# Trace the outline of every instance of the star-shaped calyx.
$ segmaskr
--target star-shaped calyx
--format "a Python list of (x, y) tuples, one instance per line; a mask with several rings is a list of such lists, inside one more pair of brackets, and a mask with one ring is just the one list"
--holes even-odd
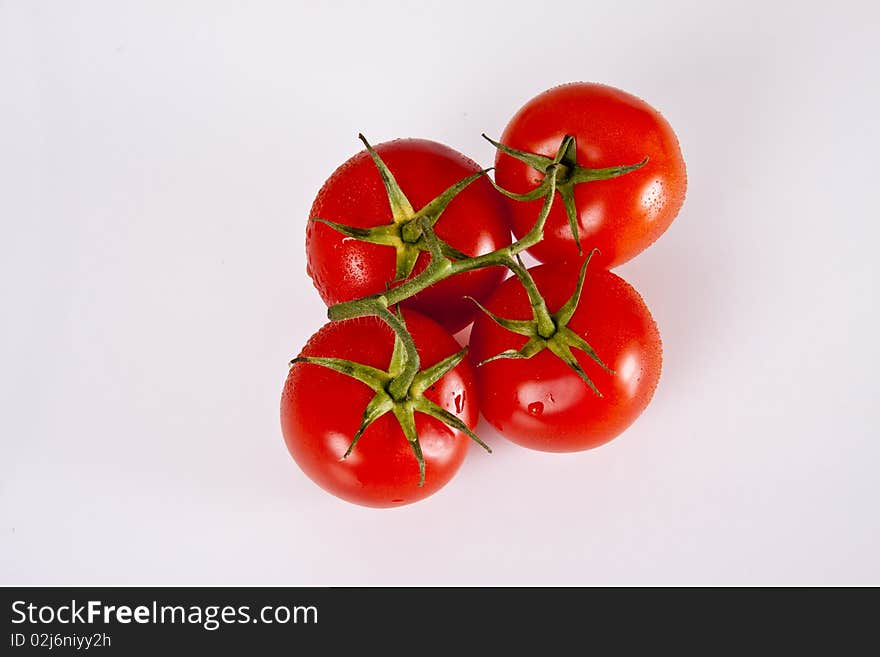
[(538, 317), (538, 308), (542, 308), (543, 312), (547, 312), (545, 305), (537, 306), (533, 303), (533, 318), (526, 320), (507, 319), (495, 315), (476, 300), (471, 299), (484, 313), (500, 326), (512, 332), (528, 337), (528, 341), (519, 350), (509, 349), (484, 360), (479, 365), (500, 359), (529, 359), (547, 348), (568, 366), (601, 398), (601, 393), (586, 373), (572, 352), (573, 347), (583, 351), (606, 372), (614, 374), (605, 364), (585, 339), (568, 327), (569, 322), (577, 309), (583, 288), (587, 266), (596, 250), (595, 248), (584, 261), (580, 269), (576, 287), (570, 298), (555, 312), (549, 314), (549, 322), (544, 318)]
[[(344, 235), (361, 241), (393, 247), (396, 251), (395, 280), (403, 280), (411, 274), (421, 252), (429, 250), (423, 237), (423, 230), (420, 219), (427, 218), (429, 226), (433, 227), (449, 204), (460, 192), (477, 179), (486, 174), (489, 169), (479, 171), (453, 184), (419, 210), (415, 210), (400, 187), (391, 171), (362, 134), (360, 138), (378, 170), (387, 194), (392, 216), (391, 223), (370, 228), (355, 227), (318, 217), (312, 217), (313, 221), (324, 223)], [(470, 257), (441, 240), (441, 252), (448, 258), (458, 260)]]
[[(647, 157), (635, 164), (592, 169), (580, 166), (577, 162), (576, 138), (570, 135), (564, 136), (556, 155), (552, 158), (515, 149), (495, 141), (485, 135), (482, 136), (499, 150), (516, 159), (525, 163), (546, 176), (551, 166), (556, 166), (555, 189), (563, 203), (571, 231), (578, 249), (578, 254), (582, 254), (577, 218), (578, 214), (574, 197), (574, 187), (578, 184), (615, 178), (641, 168), (649, 161)], [(553, 190), (546, 177), (541, 184), (527, 193), (519, 194), (508, 191), (493, 183), (497, 190), (510, 198), (521, 201), (529, 201), (544, 197)]]
[[(396, 332), (394, 345), (388, 369), (384, 370), (345, 359), (324, 357), (298, 357), (291, 361), (290, 366), (299, 363), (308, 363), (324, 367), (358, 380), (374, 391), (374, 395), (365, 408), (360, 425), (353, 437), (342, 459), (350, 455), (368, 427), (388, 412), (393, 413), (413, 451), (418, 463), (420, 476), (419, 486), (423, 485), (425, 477), (425, 463), (416, 429), (415, 412), (428, 415), (465, 434), (489, 452), (492, 451), (460, 418), (424, 396), (424, 392), (461, 362), (467, 352), (466, 348), (416, 373), (409, 386), (402, 389), (395, 384), (406, 372), (409, 359), (408, 350)], [(399, 322), (403, 325), (403, 315), (396, 315)]]

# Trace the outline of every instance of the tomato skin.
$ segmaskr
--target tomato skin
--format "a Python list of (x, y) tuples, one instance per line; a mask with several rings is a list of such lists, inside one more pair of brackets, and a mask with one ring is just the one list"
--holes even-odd
[[(282, 433), (290, 453), (306, 475), (327, 491), (350, 502), (371, 507), (401, 506), (428, 497), (446, 484), (458, 470), (468, 451), (471, 439), (429, 416), (416, 412), (416, 425), (426, 465), (424, 484), (420, 488), (418, 462), (393, 413), (387, 413), (368, 427), (349, 456), (342, 458), (361, 422), (363, 410), (375, 393), (366, 385), (350, 377), (315, 364), (297, 363), (291, 367), (282, 393), (281, 406)], [(328, 323), (309, 339), (300, 355), (344, 358), (382, 369), (388, 368), (393, 346), (393, 331), (378, 318), (369, 317)], [(472, 429), (478, 419), (478, 401), (471, 362), (465, 358), (424, 393), (427, 398), (459, 417)], [(423, 369), (460, 350), (454, 338), (437, 323), (410, 310), (404, 313), (407, 325), (415, 341)]]
[[(477, 373), (481, 413), (505, 437), (525, 447), (548, 452), (573, 452), (596, 447), (613, 439), (633, 423), (649, 403), (660, 377), (662, 354), (660, 335), (647, 307), (636, 290), (611, 271), (588, 270), (579, 306), (567, 326), (591, 345), (606, 365), (617, 373), (613, 375), (605, 372), (583, 352), (572, 349), (581, 365), (603, 395), (599, 397), (568, 366), (546, 349), (529, 359), (501, 359), (478, 366)], [(530, 271), (551, 312), (561, 307), (573, 291), (578, 273), (577, 263), (557, 263), (537, 266)], [(486, 316), (479, 316), (471, 329), (470, 352), (475, 363), (508, 349), (520, 349), (527, 338), (503, 329)], [(510, 277), (487, 302), (487, 307), (499, 316), (514, 319), (530, 319), (531, 313), (528, 298), (519, 282)]]
[[(383, 292), (395, 275), (395, 250), (388, 246), (372, 244), (345, 237), (325, 224), (310, 221), (306, 233), (307, 271), (323, 300), (329, 305)], [(391, 171), (415, 210), (420, 209), (451, 185), (481, 169), (478, 165), (460, 153), (442, 144), (422, 139), (400, 139), (376, 145), (375, 149)], [(377, 169), (366, 150), (361, 151), (338, 168), (325, 183), (314, 201), (309, 215), (360, 228), (368, 228), (391, 223), (391, 213), (386, 192)], [(437, 236), (470, 256), (481, 255), (510, 244), (509, 208), (485, 177), (475, 181), (452, 200), (435, 225)], [(457, 275), (431, 286), (401, 305), (429, 315), (453, 333), (468, 325), (475, 316), (474, 305), (463, 297), (486, 298), (505, 276), (503, 268), (494, 267)], [(412, 275), (416, 275), (428, 265), (429, 254), (425, 251), (420, 256)]]
[[(670, 125), (654, 108), (635, 96), (607, 85), (580, 82), (557, 86), (540, 94), (526, 103), (509, 122), (500, 139), (501, 143), (516, 149), (553, 157), (565, 135), (575, 136), (577, 145), (577, 162), (581, 167), (596, 168), (635, 164), (648, 157), (648, 162), (639, 169), (617, 178), (577, 184), (574, 189), (581, 243), (584, 253), (593, 248), (600, 249), (593, 263), (609, 269), (627, 261), (648, 247), (668, 228), (683, 204), (687, 186), (686, 169), (677, 138)], [(528, 251), (542, 263), (580, 258), (562, 205), (558, 195), (546, 223), (544, 239)], [(499, 151), (496, 156), (495, 178), (500, 187), (522, 194), (536, 187), (544, 174)], [(524, 203), (510, 200), (513, 233), (519, 238), (531, 229), (540, 210), (541, 200)]]

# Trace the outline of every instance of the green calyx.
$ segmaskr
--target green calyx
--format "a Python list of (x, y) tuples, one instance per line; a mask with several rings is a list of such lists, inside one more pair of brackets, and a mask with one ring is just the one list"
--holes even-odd
[[(506, 350), (479, 363), (481, 365), (500, 359), (529, 359), (547, 348), (567, 365), (601, 398), (601, 393), (582, 367), (571, 350), (578, 349), (584, 352), (606, 372), (614, 374), (605, 364), (585, 339), (567, 326), (577, 309), (583, 288), (586, 270), (590, 260), (597, 250), (593, 249), (585, 260), (580, 270), (575, 290), (569, 299), (555, 312), (549, 314), (545, 304), (537, 306), (532, 302), (533, 318), (526, 320), (516, 320), (499, 317), (475, 300), (471, 299), (484, 313), (500, 326), (512, 332), (528, 337), (528, 341), (518, 350)], [(530, 288), (535, 289), (533, 280), (528, 276), (528, 282), (523, 281), (528, 292)]]
[[(546, 176), (541, 184), (529, 192), (521, 194), (511, 192), (493, 184), (498, 191), (508, 197), (520, 201), (531, 201), (553, 194), (554, 187), (563, 203), (571, 231), (580, 255), (582, 250), (577, 219), (578, 215), (574, 197), (574, 188), (578, 184), (615, 178), (639, 169), (647, 163), (647, 157), (635, 164), (593, 169), (583, 167), (578, 164), (576, 157), (577, 153), (575, 136), (566, 135), (562, 140), (555, 156), (551, 158), (541, 155), (518, 150), (495, 141), (484, 134), (483, 137), (499, 150), (514, 158), (527, 164)], [(552, 169), (556, 169), (556, 179), (552, 185), (549, 181), (548, 174)]]
[[(359, 228), (317, 217), (311, 219), (325, 224), (347, 237), (370, 243), (393, 247), (396, 252), (395, 281), (402, 280), (410, 276), (422, 251), (430, 250), (424, 238), (425, 219), (429, 226), (433, 227), (449, 204), (460, 192), (477, 179), (487, 173), (489, 169), (479, 171), (453, 184), (419, 210), (415, 210), (400, 187), (391, 171), (362, 134), (358, 136), (364, 144), (380, 174), (387, 194), (392, 216), (392, 223), (370, 228)], [(440, 240), (440, 250), (445, 257), (456, 260), (467, 259), (469, 256)]]
[(420, 477), (418, 486), (423, 486), (425, 478), (425, 463), (416, 429), (415, 412), (428, 415), (465, 434), (489, 452), (490, 448), (457, 416), (425, 397), (424, 392), (460, 363), (467, 353), (466, 348), (425, 369), (420, 369), (416, 358), (416, 372), (412, 373), (414, 345), (408, 344), (397, 327), (405, 327), (402, 316), (389, 313), (396, 318), (394, 347), (388, 368), (384, 370), (344, 359), (319, 357), (298, 357), (289, 364), (305, 363), (321, 366), (353, 378), (368, 386), (375, 393), (363, 412), (361, 423), (342, 458), (347, 458), (352, 452), (368, 427), (385, 414), (391, 411), (397, 420), (418, 462)]

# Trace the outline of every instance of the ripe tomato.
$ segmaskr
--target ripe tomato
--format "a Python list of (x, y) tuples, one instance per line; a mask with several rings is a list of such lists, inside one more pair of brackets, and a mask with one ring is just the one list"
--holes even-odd
[[(361, 423), (364, 410), (375, 393), (368, 386), (353, 378), (316, 364), (299, 362), (291, 366), (283, 391), (281, 402), (281, 422), (284, 439), (292, 456), (306, 474), (321, 487), (343, 499), (366, 506), (381, 507), (399, 506), (425, 498), (443, 487), (457, 471), (469, 449), (470, 437), (422, 413), (415, 413), (415, 423), (425, 463), (424, 485), (419, 486), (420, 474), (416, 457), (393, 413), (387, 412), (370, 425), (347, 457), (343, 457)], [(383, 370), (388, 369), (395, 337), (392, 330), (378, 318), (369, 317), (329, 323), (312, 336), (299, 356), (343, 358)], [(478, 420), (478, 405), (472, 365), (466, 357), (426, 391), (424, 396), (456, 416), (472, 429)], [(407, 326), (415, 342), (423, 369), (459, 351), (460, 347), (453, 337), (435, 322), (417, 313), (408, 311), (404, 313)]]
[[(616, 88), (595, 83), (572, 83), (553, 88), (528, 101), (516, 114), (505, 128), (500, 143), (518, 150), (553, 158), (565, 135), (575, 136), (577, 165), (592, 169), (636, 164), (648, 157), (647, 163), (639, 169), (612, 179), (580, 183), (573, 186), (579, 236), (584, 253), (593, 248), (601, 250), (594, 261), (601, 266), (610, 268), (629, 260), (653, 243), (669, 226), (683, 205), (686, 189), (686, 170), (676, 135), (666, 120), (652, 107), (640, 99)], [(564, 206), (557, 198), (548, 218), (543, 239), (528, 252), (543, 263), (580, 258)], [(496, 156), (495, 180), (503, 188), (515, 193), (526, 193), (540, 184), (544, 174), (499, 150)], [(522, 202), (510, 201), (514, 234), (519, 238), (532, 228), (541, 206), (541, 200)], [(565, 182), (562, 172), (556, 182)]]
[[(542, 451), (559, 452), (577, 451), (598, 446), (616, 437), (636, 419), (649, 403), (660, 376), (662, 355), (660, 335), (647, 307), (636, 290), (618, 276), (605, 270), (596, 269), (587, 272), (580, 302), (567, 327), (585, 339), (614, 374), (604, 371), (582, 351), (572, 350), (581, 366), (603, 395), (599, 398), (574, 371), (546, 348), (528, 359), (499, 359), (478, 366), (477, 377), (481, 410), (485, 418), (506, 437), (521, 445)], [(470, 335), (471, 357), (478, 363), (508, 349), (520, 349), (528, 339), (500, 327), (484, 314), (476, 319)], [(550, 310), (555, 311), (561, 307), (574, 289), (578, 274), (576, 263), (557, 263), (537, 266), (530, 271)], [(502, 284), (485, 306), (496, 315), (509, 319), (530, 319), (532, 315), (528, 298), (518, 279), (510, 278)]]
[[(330, 305), (385, 291), (395, 277), (396, 250), (388, 245), (370, 243), (344, 236), (326, 224), (310, 221), (306, 238), (308, 272), (323, 300)], [(481, 170), (478, 165), (460, 153), (442, 144), (420, 139), (401, 139), (377, 145), (375, 149), (395, 177), (400, 188), (417, 212), (451, 185)], [(391, 224), (392, 216), (387, 193), (377, 168), (367, 151), (361, 151), (338, 168), (324, 184), (313, 204), (310, 215), (361, 229)], [(483, 255), (511, 242), (507, 204), (484, 177), (472, 183), (451, 201), (434, 226), (437, 236), (468, 256)], [(429, 287), (401, 305), (429, 315), (453, 333), (465, 327), (474, 317), (474, 305), (463, 297), (486, 298), (505, 276), (502, 268), (495, 267), (459, 274)], [(421, 272), (430, 260), (426, 251), (420, 254), (411, 275)]]

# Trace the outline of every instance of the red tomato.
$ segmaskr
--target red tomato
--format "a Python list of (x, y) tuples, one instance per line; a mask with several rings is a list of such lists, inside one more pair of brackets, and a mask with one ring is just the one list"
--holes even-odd
[[(553, 88), (528, 101), (509, 122), (500, 140), (505, 146), (553, 158), (566, 134), (576, 137), (577, 165), (588, 168), (600, 168), (635, 164), (648, 157), (647, 163), (639, 169), (613, 179), (581, 183), (573, 187), (579, 235), (584, 254), (594, 247), (600, 249), (594, 263), (609, 268), (621, 264), (647, 248), (668, 228), (683, 204), (686, 190), (686, 170), (676, 135), (666, 120), (652, 107), (637, 97), (610, 86), (590, 83), (572, 83)], [(580, 258), (563, 204), (557, 196), (547, 221), (544, 239), (528, 251), (542, 263)], [(503, 188), (516, 193), (524, 193), (536, 188), (544, 174), (500, 151), (496, 155), (495, 181)], [(519, 238), (532, 228), (541, 206), (541, 200), (522, 202), (510, 201), (514, 234)], [(564, 182), (564, 174), (557, 181)]]
[[(477, 367), (477, 377), (481, 410), (484, 416), (502, 435), (523, 446), (550, 452), (570, 452), (596, 447), (616, 437), (634, 421), (648, 405), (660, 377), (662, 354), (660, 335), (647, 307), (636, 290), (615, 274), (598, 269), (588, 270), (579, 305), (568, 324), (570, 329), (585, 339), (614, 374), (608, 374), (583, 352), (573, 349), (579, 363), (604, 396), (598, 397), (574, 371), (546, 348), (529, 359), (499, 359)], [(470, 353), (475, 362), (480, 362), (505, 350), (521, 348), (528, 339), (500, 327), (484, 314), (476, 319), (470, 335)], [(539, 265), (530, 271), (551, 312), (558, 310), (573, 292), (578, 274), (576, 263)], [(530, 319), (532, 315), (527, 295), (517, 279), (509, 278), (485, 304), (495, 315), (510, 319)]]
[[(417, 459), (393, 413), (389, 411), (368, 427), (349, 455), (342, 459), (360, 425), (365, 407), (375, 393), (368, 386), (348, 376), (313, 363), (296, 363), (290, 369), (283, 391), (281, 403), (281, 421), (284, 439), (292, 456), (306, 474), (321, 487), (343, 499), (366, 506), (379, 507), (397, 506), (417, 501), (434, 493), (447, 483), (457, 471), (469, 449), (471, 438), (422, 413), (415, 413), (416, 426), (425, 463), (425, 483), (419, 487), (420, 474)], [(392, 330), (378, 318), (370, 317), (329, 323), (310, 338), (299, 356), (342, 358), (385, 370), (389, 367), (394, 339)], [(471, 429), (477, 424), (478, 410), (472, 364), (465, 358), (424, 393), (425, 397), (457, 416)], [(453, 337), (435, 322), (413, 311), (403, 314), (417, 347), (423, 369), (459, 351), (460, 347)]]
[[(395, 276), (396, 251), (389, 246), (364, 242), (341, 234), (324, 223), (309, 221), (306, 238), (308, 272), (323, 300), (329, 305), (383, 292)], [(375, 149), (394, 175), (401, 189), (417, 212), (451, 185), (480, 170), (478, 165), (460, 153), (442, 144), (420, 139), (402, 139), (377, 145)], [(362, 151), (340, 166), (324, 184), (313, 204), (310, 216), (360, 228), (368, 228), (392, 223), (392, 216), (386, 191), (377, 168), (366, 151)], [(509, 244), (511, 240), (507, 205), (488, 180), (481, 178), (472, 183), (453, 199), (435, 225), (436, 235), (468, 256), (482, 255)], [(505, 276), (502, 268), (495, 267), (460, 274), (433, 285), (401, 305), (429, 315), (453, 333), (465, 327), (474, 318), (474, 306), (463, 297), (486, 298)], [(411, 275), (421, 272), (429, 262), (429, 253), (422, 252)]]

